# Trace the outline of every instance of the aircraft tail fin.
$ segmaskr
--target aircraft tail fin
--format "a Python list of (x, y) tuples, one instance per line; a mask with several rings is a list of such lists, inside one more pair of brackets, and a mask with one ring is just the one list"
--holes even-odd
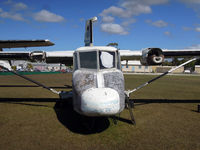
[(85, 34), (85, 39), (84, 40), (85, 46), (93, 46), (93, 22), (97, 21), (97, 17), (94, 17), (86, 21)]

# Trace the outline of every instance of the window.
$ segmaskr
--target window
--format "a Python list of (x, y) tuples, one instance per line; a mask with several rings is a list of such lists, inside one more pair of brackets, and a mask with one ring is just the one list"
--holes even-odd
[(117, 69), (121, 70), (121, 61), (119, 52), (117, 50)]
[(78, 69), (78, 62), (77, 57), (77, 53), (75, 51), (74, 56), (73, 63), (73, 67), (74, 71)]
[(97, 69), (97, 53), (96, 51), (92, 51), (90, 52), (79, 52), (80, 62), (80, 68), (96, 69)]
[(101, 51), (99, 53), (100, 67), (100, 69), (104, 69), (115, 68), (115, 52), (111, 52)]

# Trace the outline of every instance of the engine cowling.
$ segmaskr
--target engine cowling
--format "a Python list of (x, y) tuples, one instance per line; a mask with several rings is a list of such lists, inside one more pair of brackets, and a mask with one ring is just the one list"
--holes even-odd
[(45, 62), (45, 58), (46, 54), (44, 51), (34, 51), (30, 53), (30, 57), (29, 55), (31, 61), (34, 62)]
[(161, 65), (164, 61), (164, 56), (162, 50), (159, 48), (149, 48), (142, 50), (142, 57), (141, 61), (142, 65)]

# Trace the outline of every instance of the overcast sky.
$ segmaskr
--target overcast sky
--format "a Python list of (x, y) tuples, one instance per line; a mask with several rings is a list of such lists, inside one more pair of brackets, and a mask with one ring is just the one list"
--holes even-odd
[(84, 46), (84, 40), (85, 20), (94, 16), (98, 16), (98, 21), (94, 25), (94, 45), (106, 45), (111, 42), (117, 42), (120, 49), (126, 49), (137, 50), (148, 47), (157, 47), (171, 49), (196, 48), (200, 48), (200, 0), (72, 0), (74, 1), (66, 0), (4, 0), (0, 0), (0, 40), (11, 40), (34, 39), (48, 39), (55, 43), (55, 46), (41, 49), (48, 50), (73, 50), (81, 46)]

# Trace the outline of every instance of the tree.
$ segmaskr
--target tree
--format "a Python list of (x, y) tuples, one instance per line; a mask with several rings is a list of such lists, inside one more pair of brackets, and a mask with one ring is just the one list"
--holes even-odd
[[(194, 62), (191, 62), (188, 64), (184, 66), (185, 71), (187, 69), (188, 69), (192, 71), (196, 70), (195, 69), (195, 65), (199, 62), (195, 61), (192, 61)], [(176, 62), (177, 60), (176, 64), (178, 64), (175, 66), (182, 64), (187, 61), (192, 59), (192, 57), (185, 57), (180, 60), (177, 59)]]
[(31, 71), (33, 69), (33, 65), (30, 63), (28, 63), (26, 69), (27, 67), (28, 71)]
[(166, 60), (161, 64), (164, 66), (172, 66), (172, 62), (171, 62), (167, 60)]
[(195, 65), (200, 65), (200, 59), (197, 59)]
[(112, 46), (118, 48), (118, 43), (111, 43), (107, 44), (107, 46)]
[(12, 70), (16, 71), (17, 69), (17, 67), (15, 66), (11, 66)]
[(172, 64), (173, 66), (177, 66), (180, 65), (180, 62), (177, 57), (174, 57), (172, 60)]
[[(195, 67), (196, 61), (194, 61), (184, 66), (185, 71), (187, 69), (188, 69), (192, 71), (196, 70), (195, 69)], [(183, 63), (193, 58), (191, 57), (186, 57), (188, 58), (185, 58), (180, 62)]]

